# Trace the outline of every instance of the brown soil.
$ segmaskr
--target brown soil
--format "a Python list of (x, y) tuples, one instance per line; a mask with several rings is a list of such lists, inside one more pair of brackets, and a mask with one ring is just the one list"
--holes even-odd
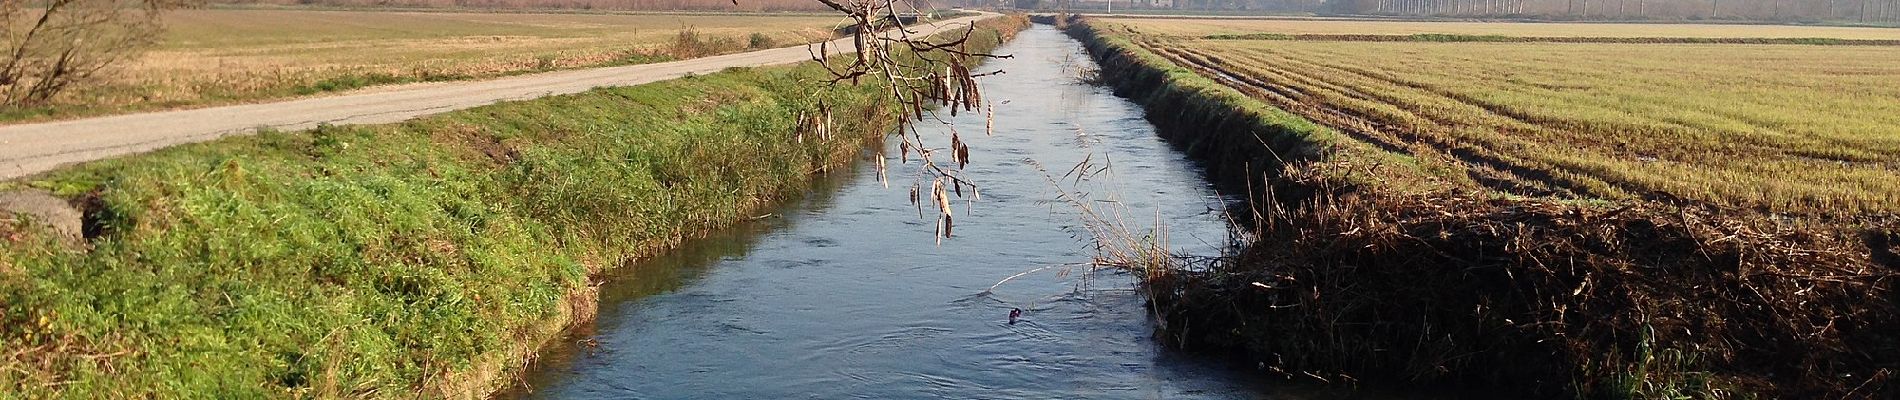
[(13, 226), (23, 222), (28, 222), (46, 227), (62, 237), (75, 240), (80, 238), (82, 230), (82, 214), (64, 200), (42, 190), (32, 189), (22, 189), (0, 193), (0, 226)]

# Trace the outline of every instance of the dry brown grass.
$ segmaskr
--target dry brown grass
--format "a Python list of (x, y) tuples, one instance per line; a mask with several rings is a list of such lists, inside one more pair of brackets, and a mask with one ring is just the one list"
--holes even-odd
[(824, 16), (491, 13), (280, 10), (191, 10), (169, 14), (165, 22), (169, 29), (158, 48), (110, 72), (102, 82), (67, 93), (50, 109), (0, 111), (0, 121), (47, 119), (167, 108), (225, 104), (295, 96), (389, 83), (480, 78), (543, 70), (651, 62), (681, 58), (670, 51), (680, 32), (689, 29), (705, 40), (728, 44), (725, 48), (697, 50), (693, 56), (745, 50), (750, 35), (757, 32), (780, 46), (831, 38), (838, 19)]

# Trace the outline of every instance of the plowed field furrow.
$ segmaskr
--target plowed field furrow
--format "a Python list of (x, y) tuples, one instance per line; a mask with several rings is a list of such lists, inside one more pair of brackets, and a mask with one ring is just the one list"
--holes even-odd
[[(1566, 194), (1602, 198), (1642, 197), (1793, 213), (1900, 212), (1900, 133), (1900, 57), (1900, 53), (1876, 46), (1698, 43), (1663, 44), (1496, 42), (1357, 42), (1282, 40), (1209, 40), (1164, 33), (1188, 28), (1174, 20), (1114, 20), (1142, 47), (1221, 84), (1395, 154), (1410, 155), (1427, 174), (1461, 184), (1519, 194)], [(1260, 24), (1262, 35), (1299, 32), (1274, 32), (1281, 24)]]

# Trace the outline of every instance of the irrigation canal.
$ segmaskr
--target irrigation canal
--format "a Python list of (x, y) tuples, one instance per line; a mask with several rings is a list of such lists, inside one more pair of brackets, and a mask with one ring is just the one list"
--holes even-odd
[[(873, 398), (1303, 399), (1325, 397), (1266, 387), (1259, 375), (1223, 362), (1167, 350), (1157, 342), (1133, 278), (1124, 273), (1060, 267), (1085, 263), (1096, 254), (1073, 205), (1057, 200), (1058, 192), (1085, 193), (1099, 212), (1122, 215), (1140, 234), (1162, 221), (1170, 247), (1189, 254), (1216, 253), (1227, 237), (1221, 210), (1226, 204), (1191, 162), (1158, 138), (1137, 105), (1078, 79), (1077, 70), (1094, 66), (1080, 44), (1047, 25), (1037, 25), (1000, 50), (1015, 57), (985, 64), (1008, 72), (982, 80), (986, 100), (996, 103), (996, 136), (983, 136), (984, 116), (964, 114), (951, 120), (974, 150), (967, 174), (983, 186), (979, 202), (957, 204), (956, 237), (936, 243), (929, 206), (920, 211), (908, 202), (916, 164), (901, 165), (891, 140), (889, 189), (879, 181), (873, 163), (857, 163), (853, 170), (834, 174), (805, 196), (765, 218), (698, 240), (666, 255), (617, 270), (603, 285), (599, 319), (546, 352), (524, 382), (501, 397), (562, 399), (575, 398)], [(1073, 177), (1050, 183), (1086, 158), (1109, 170), (1078, 183)], [(1010, 281), (990, 293), (985, 290), (1011, 275), (1049, 267)], [(1026, 311), (1017, 324), (1007, 322), (1013, 307)], [(951, 129), (928, 122), (921, 129)]]

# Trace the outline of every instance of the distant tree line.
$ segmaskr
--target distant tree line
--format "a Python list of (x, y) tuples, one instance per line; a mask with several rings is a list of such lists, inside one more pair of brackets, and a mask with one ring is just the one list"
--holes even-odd
[(342, 7), (401, 7), (434, 8), (523, 9), (598, 10), (633, 11), (834, 11), (830, 6), (815, 0), (743, 0), (736, 2), (729, 0), (217, 0), (218, 4), (304, 5)]
[[(1113, 0), (1115, 9), (1164, 9), (1187, 10), (1232, 11), (1291, 12), (1310, 12), (1320, 9), (1326, 0)], [(1103, 0), (1010, 0), (1006, 2), (999, 0), (966, 0), (956, 4), (971, 6), (1013, 7), (1020, 9), (1067, 10), (1101, 10), (1106, 8), (1107, 2)]]
[(1815, 21), (1900, 22), (1900, 0), (1330, 0), (1324, 5), (1325, 11), (1344, 13), (1434, 16), (1521, 16), (1560, 19), (1641, 19)]

